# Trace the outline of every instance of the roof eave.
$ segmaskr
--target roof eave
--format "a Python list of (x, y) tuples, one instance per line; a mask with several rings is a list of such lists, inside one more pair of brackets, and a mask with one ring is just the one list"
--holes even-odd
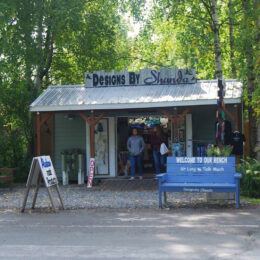
[[(40, 112), (61, 111), (68, 111), (91, 110), (98, 110), (121, 109), (131, 109), (154, 108), (165, 107), (184, 106), (188, 106), (211, 105), (216, 105), (217, 101), (216, 99), (211, 99), (213, 100), (191, 100), (176, 102), (158, 102), (140, 103), (136, 103), (114, 104), (99, 104), (95, 105), (95, 104), (80, 105), (48, 106), (30, 106), (30, 112)], [(236, 104), (241, 103), (241, 99), (239, 98), (232, 98), (230, 99), (225, 99), (225, 104)]]

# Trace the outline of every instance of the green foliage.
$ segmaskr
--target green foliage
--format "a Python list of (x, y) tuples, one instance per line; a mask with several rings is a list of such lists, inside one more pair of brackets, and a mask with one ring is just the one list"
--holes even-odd
[[(147, 67), (155, 68), (176, 66), (182, 68), (195, 68), (199, 79), (215, 79), (214, 46), (214, 40), (215, 34), (208, 6), (212, 5), (210, 0), (203, 1), (199, 0), (176, 1), (160, 0), (153, 1), (139, 0), (98, 0), (94, 1), (84, 0), (50, 0), (46, 1), (38, 0), (0, 0), (0, 7), (0, 166), (21, 167), (21, 172), (28, 172), (28, 164), (33, 154), (35, 133), (34, 124), (34, 119), (28, 111), (32, 101), (50, 85), (80, 84), (84, 82), (84, 71), (104, 70), (109, 71), (113, 69), (119, 71), (125, 68), (132, 70), (138, 70)], [(259, 4), (254, 0), (241, 1), (237, 0), (223, 0), (218, 2), (220, 28), (219, 33), (222, 55), (222, 65), (225, 78), (233, 78), (232, 63), (235, 68), (237, 77), (245, 84), (244, 101), (246, 107), (253, 107), (256, 118), (260, 116), (259, 51)], [(125, 11), (142, 24), (141, 29), (137, 37), (128, 39), (127, 32), (129, 28), (127, 20), (124, 15)], [(230, 29), (233, 24), (233, 46), (231, 42)], [(254, 81), (253, 87), (248, 84), (248, 78)], [(230, 58), (232, 50), (234, 54), (234, 59)], [(147, 6), (151, 13), (147, 15)], [(151, 9), (147, 4), (154, 4)], [(218, 150), (211, 153), (218, 155)]]
[(241, 173), (242, 173), (241, 186), (241, 191), (243, 195), (254, 198), (260, 198), (260, 162), (254, 159), (248, 158), (245, 160), (243, 160), (243, 162), (237, 166), (237, 171)]
[(227, 157), (231, 155), (232, 150), (232, 146), (228, 145), (223, 147), (222, 151), (221, 149), (220, 151), (219, 147), (215, 147), (214, 145), (211, 145), (209, 149), (206, 150), (207, 155), (211, 157), (217, 156), (218, 157)]
[(84, 82), (84, 72), (104, 69), (108, 71), (116, 68), (120, 70), (128, 66), (129, 45), (127, 39), (126, 26), (121, 25), (120, 7), (117, 0), (98, 0), (94, 1), (82, 0), (50, 0), (46, 1), (38, 0), (1, 0), (0, 5), (0, 126), (0, 166), (15, 167), (20, 167), (19, 175), (28, 174), (29, 163), (34, 153), (34, 141), (35, 137), (34, 118), (29, 112), (29, 106), (47, 86), (58, 84), (80, 84)]

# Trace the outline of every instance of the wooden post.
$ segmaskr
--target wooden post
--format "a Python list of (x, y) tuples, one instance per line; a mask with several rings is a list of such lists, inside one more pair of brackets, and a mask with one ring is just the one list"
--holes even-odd
[(91, 112), (91, 118), (90, 133), (90, 146), (91, 154), (91, 158), (94, 158), (95, 156), (95, 129), (94, 120), (95, 120), (94, 116), (94, 112), (92, 110)]
[(53, 112), (49, 112), (41, 121), (41, 117), (40, 112), (37, 112), (37, 121), (36, 119), (37, 129), (37, 156), (40, 156), (41, 154), (41, 127), (53, 114)]
[(174, 115), (172, 116), (166, 111), (162, 109), (161, 112), (163, 114), (173, 123), (174, 127), (174, 142), (178, 142), (178, 124), (181, 119), (184, 118), (189, 111), (189, 109), (185, 109), (179, 116), (177, 110), (175, 107)]
[(91, 113), (90, 118), (88, 118), (83, 114), (85, 113), (79, 112), (79, 115), (89, 124), (90, 130), (90, 147), (91, 153), (90, 151), (91, 158), (94, 158), (95, 156), (95, 125), (104, 117), (105, 113), (106, 112), (102, 112), (97, 118), (95, 118), (94, 113), (94, 111), (91, 111)]
[(37, 198), (38, 192), (40, 185), (42, 177), (40, 173), (39, 172), (37, 183), (35, 190), (35, 191), (32, 204), (32, 209), (36, 208), (35, 207), (36, 200)]
[[(237, 105), (234, 105), (234, 127), (237, 132), (238, 130), (238, 109)], [(236, 164), (239, 164), (239, 156), (237, 155), (235, 156), (236, 160)]]
[(56, 212), (55, 206), (53, 200), (51, 192), (50, 187), (47, 187), (47, 189), (49, 196), (52, 206), (54, 212)]
[[(25, 196), (24, 198), (22, 207), (21, 212), (24, 212), (26, 205), (30, 189), (33, 177), (33, 174), (31, 174), (27, 183), (26, 191), (25, 192)], [(34, 171), (35, 167), (34, 165), (34, 168), (31, 170)]]
[(237, 132), (239, 130), (238, 123), (238, 106), (236, 105), (234, 105), (234, 127)]
[(175, 108), (174, 113), (173, 121), (174, 129), (174, 142), (178, 142), (178, 138), (179, 140), (178, 135), (178, 115), (177, 108)]
[(62, 198), (60, 192), (60, 190), (58, 184), (54, 185), (56, 186), (57, 193), (61, 204), (62, 205), (62, 209), (65, 209)]
[(41, 125), (41, 118), (40, 118), (41, 116), (39, 112), (37, 112), (37, 121), (36, 119), (37, 123), (37, 156), (40, 156), (41, 154), (41, 131), (40, 133)]

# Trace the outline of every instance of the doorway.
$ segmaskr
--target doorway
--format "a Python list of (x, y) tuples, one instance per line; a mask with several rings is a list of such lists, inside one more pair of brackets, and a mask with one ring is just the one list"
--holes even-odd
[[(144, 177), (151, 177), (155, 175), (155, 169), (153, 157), (152, 153), (151, 140), (151, 136), (153, 129), (153, 125), (160, 125), (162, 132), (164, 136), (165, 142), (169, 150), (168, 156), (177, 156), (173, 154), (174, 148), (173, 150), (174, 145), (173, 141), (174, 127), (172, 123), (166, 117), (158, 116), (141, 116), (132, 117), (118, 117), (117, 120), (117, 133), (116, 131), (117, 139), (116, 147), (117, 153), (117, 176), (121, 176), (123, 177), (130, 176), (131, 165), (130, 160), (130, 155), (127, 149), (127, 142), (128, 138), (132, 135), (132, 129), (137, 127), (138, 135), (142, 136), (144, 140), (145, 144), (145, 148), (143, 152), (143, 163), (142, 161)], [(188, 114), (178, 123), (178, 139), (180, 144), (181, 150), (179, 156), (192, 156), (192, 114)]]
[(171, 141), (172, 129), (171, 125), (166, 117), (152, 116), (148, 116), (146, 117), (118, 117), (117, 120), (117, 175), (120, 176), (129, 176), (131, 168), (130, 155), (127, 149), (127, 142), (128, 138), (132, 135), (132, 129), (137, 127), (138, 135), (143, 137), (145, 143), (145, 147), (143, 153), (142, 159), (143, 171), (144, 177), (155, 176), (155, 170), (153, 157), (151, 143), (151, 137), (153, 130), (153, 125), (160, 125), (167, 147), (170, 147)]

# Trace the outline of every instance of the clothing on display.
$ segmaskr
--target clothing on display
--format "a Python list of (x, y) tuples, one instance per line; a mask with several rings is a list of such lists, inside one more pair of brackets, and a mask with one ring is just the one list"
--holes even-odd
[(131, 166), (130, 157), (130, 155), (128, 151), (123, 151), (119, 152), (118, 156), (118, 160), (119, 164), (118, 163), (119, 168), (118, 166), (119, 175), (127, 176)]
[(243, 155), (243, 142), (245, 142), (245, 137), (243, 133), (242, 135), (239, 131), (235, 131), (234, 133), (233, 131), (232, 138), (232, 145), (233, 147), (232, 154), (239, 155)]
[(206, 151), (208, 147), (208, 145), (204, 144), (198, 144), (197, 147), (197, 156), (200, 157), (206, 157), (207, 155)]
[(178, 157), (182, 156), (181, 149), (181, 143), (172, 143), (172, 156), (174, 157)]
[[(221, 134), (221, 141), (223, 145), (230, 145), (232, 141), (232, 125), (230, 121), (226, 120), (225, 119), (222, 123)], [(216, 139), (218, 139), (219, 135), (219, 122), (216, 122)]]

